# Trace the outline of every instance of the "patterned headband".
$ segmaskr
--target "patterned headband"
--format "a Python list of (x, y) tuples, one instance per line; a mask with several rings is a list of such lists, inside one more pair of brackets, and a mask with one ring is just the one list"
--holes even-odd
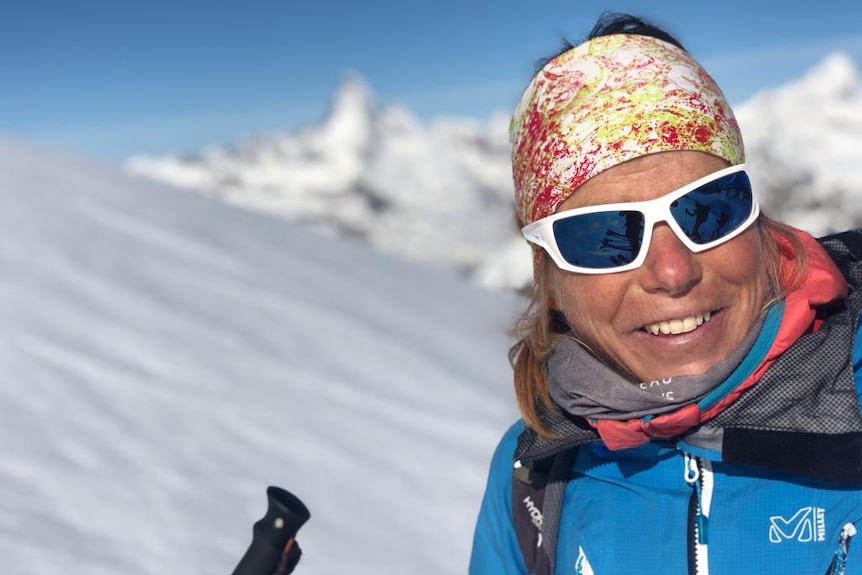
[(676, 150), (695, 150), (710, 153), (736, 166), (744, 161), (744, 148), (738, 124), (720, 89), (712, 78), (688, 53), (669, 43), (648, 36), (617, 34), (595, 38), (554, 58), (534, 77), (522, 96), (511, 121), (510, 135), (513, 146), (513, 173), (517, 208), (522, 224), (526, 225), (553, 213), (586, 180), (611, 167), (631, 159), (657, 152)]

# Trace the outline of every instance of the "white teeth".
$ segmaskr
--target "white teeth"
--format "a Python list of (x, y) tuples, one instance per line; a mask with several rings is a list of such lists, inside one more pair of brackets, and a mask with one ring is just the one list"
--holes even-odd
[(704, 313), (686, 317), (682, 319), (676, 319), (650, 324), (644, 328), (654, 335), (665, 334), (663, 335), (687, 333), (694, 330), (705, 322), (709, 322), (711, 315), (710, 311)]

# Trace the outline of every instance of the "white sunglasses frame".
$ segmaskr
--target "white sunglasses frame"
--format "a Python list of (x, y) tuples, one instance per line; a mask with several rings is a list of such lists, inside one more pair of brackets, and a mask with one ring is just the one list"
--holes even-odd
[[(704, 185), (729, 175), (745, 171), (746, 164), (742, 163), (712, 173), (660, 197), (645, 201), (602, 204), (562, 211), (536, 221), (523, 227), (521, 231), (523, 236), (527, 241), (544, 249), (558, 267), (565, 271), (591, 275), (615, 273), (632, 270), (642, 266), (647, 256), (655, 224), (665, 221), (685, 246), (694, 253), (700, 253), (729, 241), (742, 233), (752, 225), (759, 215), (761, 209), (752, 191), (752, 209), (746, 220), (726, 235), (705, 244), (694, 243), (683, 231), (671, 214), (670, 207), (675, 200)], [(607, 211), (638, 211), (644, 215), (643, 241), (637, 256), (632, 262), (621, 266), (606, 268), (587, 268), (568, 263), (563, 257), (557, 245), (553, 230), (553, 222), (574, 216)]]

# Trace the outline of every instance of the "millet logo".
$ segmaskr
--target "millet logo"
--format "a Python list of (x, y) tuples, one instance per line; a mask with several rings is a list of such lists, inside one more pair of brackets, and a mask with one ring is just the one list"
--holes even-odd
[(825, 510), (818, 507), (809, 506), (799, 509), (789, 520), (781, 516), (770, 516), (769, 539), (771, 543), (780, 543), (786, 540), (794, 540), (800, 542), (820, 542), (826, 539), (825, 516)]

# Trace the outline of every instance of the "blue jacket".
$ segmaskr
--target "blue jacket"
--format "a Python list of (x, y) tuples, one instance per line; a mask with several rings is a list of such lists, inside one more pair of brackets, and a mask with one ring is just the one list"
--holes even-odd
[[(689, 574), (688, 507), (696, 491), (686, 479), (687, 460), (685, 446), (666, 447), (652, 444), (611, 453), (598, 444), (579, 450), (574, 466), (576, 477), (566, 488), (557, 547), (557, 574), (609, 575), (628, 574)], [(711, 465), (713, 490), (707, 528), (708, 570), (702, 573), (776, 575), (801, 574), (824, 575), (839, 548), (842, 529), (849, 523), (862, 529), (862, 491), (803, 481), (773, 473), (752, 474), (752, 470), (705, 460), (701, 465)], [(525, 567), (512, 524), (511, 469), (516, 440), (523, 427), (519, 421), (508, 430), (495, 453), (476, 528), (469, 575), (525, 575)], [(850, 550), (845, 575), (862, 575), (862, 543)]]
[[(634, 448), (610, 451), (599, 441), (583, 445), (576, 453), (571, 479), (565, 487), (556, 548), (556, 574), (613, 575), (636, 573), (682, 575), (691, 573), (779, 575), (796, 574), (822, 575), (827, 574), (862, 575), (862, 535), (852, 545), (856, 527), (862, 530), (862, 485), (842, 484), (805, 478), (787, 472), (729, 463), (704, 448), (679, 440), (648, 443)], [(526, 569), (512, 522), (512, 466), (518, 438), (525, 426), (519, 420), (505, 433), (495, 452), (476, 526), (469, 575), (526, 575)], [(862, 391), (862, 328), (857, 322), (855, 342), (845, 341), (845, 350), (852, 346), (857, 412)]]

